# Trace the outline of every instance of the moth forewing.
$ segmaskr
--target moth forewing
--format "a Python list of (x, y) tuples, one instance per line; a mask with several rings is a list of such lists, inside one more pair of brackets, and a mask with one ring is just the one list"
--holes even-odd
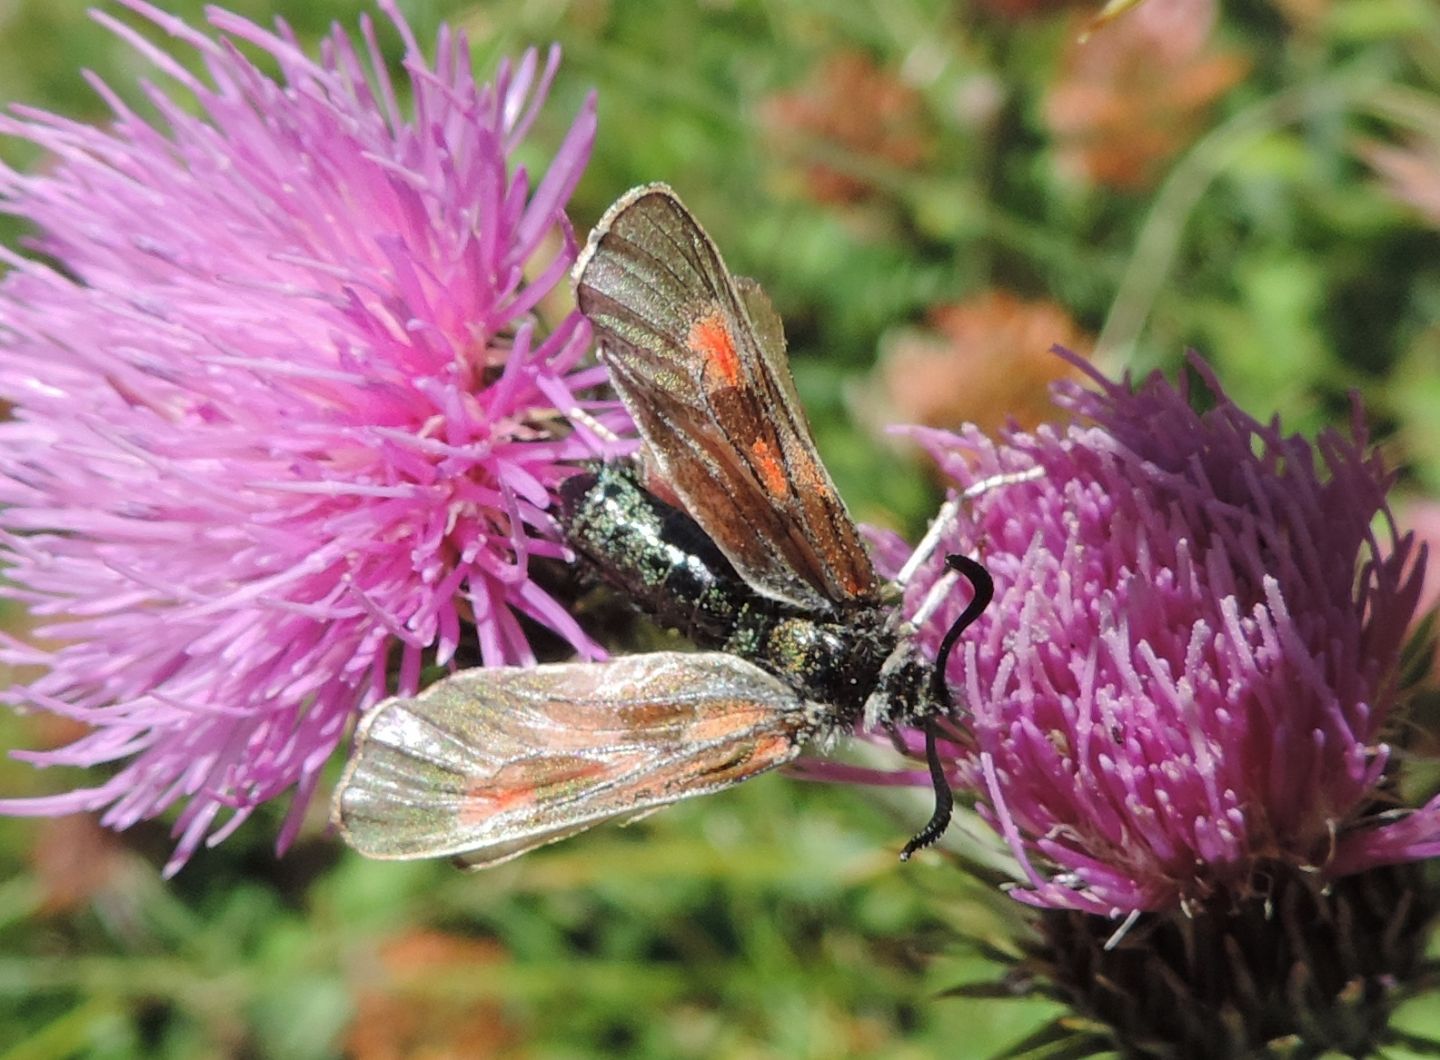
[(709, 236), (668, 187), (650, 184), (622, 196), (596, 227), (574, 270), (578, 305), (593, 325), (612, 383), (646, 441), (669, 487), (752, 588), (815, 615), (875, 604), (877, 578), (854, 525), (816, 451), (789, 372), (779, 317), (753, 282), (732, 277)]
[(335, 798), (335, 821), (347, 842), (365, 855), (386, 860), (460, 855), (470, 865), (493, 865), (597, 824), (721, 789), (790, 761), (821, 724), (819, 714), (785, 683), (743, 659), (723, 653), (663, 652), (625, 657), (608, 662), (468, 670), (436, 683), (417, 697), (388, 699), (364, 719)]

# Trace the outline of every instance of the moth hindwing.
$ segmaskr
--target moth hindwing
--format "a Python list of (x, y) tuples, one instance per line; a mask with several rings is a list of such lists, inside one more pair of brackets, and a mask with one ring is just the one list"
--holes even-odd
[(722, 653), (660, 652), (620, 658), (609, 662), (465, 670), (438, 682), (414, 697), (387, 699), (364, 718), (335, 800), (335, 820), (346, 841), (367, 856), (391, 859), (464, 855), (471, 865), (494, 865), (597, 824), (723, 788), (792, 760), (815, 725), (813, 715), (788, 685), (743, 659)]

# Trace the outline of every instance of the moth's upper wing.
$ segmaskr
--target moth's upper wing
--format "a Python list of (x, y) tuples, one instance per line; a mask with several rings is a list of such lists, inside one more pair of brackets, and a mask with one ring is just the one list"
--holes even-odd
[(464, 855), (468, 865), (493, 865), (596, 824), (723, 788), (792, 760), (814, 728), (813, 716), (789, 686), (746, 661), (727, 654), (664, 652), (623, 657), (609, 662), (466, 670), (432, 685), (415, 698), (394, 698), (381, 703), (363, 719), (334, 801), (334, 819), (347, 842), (368, 857), (395, 859)]
[(835, 603), (874, 599), (878, 589), (875, 573), (854, 525), (816, 451), (790, 378), (778, 318), (756, 285), (730, 276), (714, 244), (668, 187), (653, 185), (633, 190), (613, 206), (594, 231), (574, 271), (578, 304), (595, 328), (611, 379), (651, 450), (667, 483), (748, 584), (766, 595), (812, 610), (826, 610)]

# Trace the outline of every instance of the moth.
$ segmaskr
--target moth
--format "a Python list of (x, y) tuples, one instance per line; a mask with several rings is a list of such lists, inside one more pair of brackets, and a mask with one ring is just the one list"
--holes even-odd
[(896, 592), (880, 580), (814, 444), (789, 371), (780, 319), (757, 284), (731, 275), (712, 241), (670, 188), (657, 184), (633, 189), (612, 206), (594, 230), (572, 273), (579, 307), (592, 324), (611, 383), (635, 422), (645, 447), (642, 464), (607, 464), (581, 471), (561, 485), (556, 514), (572, 548), (595, 572), (658, 621), (683, 631), (700, 651), (635, 654), (608, 661), (463, 670), (413, 696), (388, 699), (362, 718), (334, 803), (334, 819), (344, 840), (367, 856), (386, 859), (451, 856), (474, 868), (494, 865), (609, 820), (626, 820), (686, 798), (718, 791), (794, 760), (807, 745), (865, 725), (923, 727), (937, 806), (929, 823), (903, 848), (902, 859), (939, 837), (950, 819), (952, 797), (936, 752), (936, 721), (952, 710), (942, 674), (960, 633), (987, 605), (993, 587), (982, 565), (961, 555), (946, 560), (972, 584), (972, 601), (948, 632), (933, 663), (920, 656), (896, 605)]

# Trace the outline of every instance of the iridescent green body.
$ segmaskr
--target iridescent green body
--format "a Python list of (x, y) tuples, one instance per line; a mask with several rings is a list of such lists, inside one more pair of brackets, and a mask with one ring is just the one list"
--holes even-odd
[[(865, 603), (834, 620), (814, 617), (793, 606), (762, 595), (745, 583), (718, 548), (686, 513), (646, 491), (630, 464), (607, 464), (569, 479), (561, 486), (558, 516), (570, 544), (606, 582), (659, 623), (675, 629), (702, 648), (717, 649), (750, 660), (789, 683), (804, 700), (828, 705), (834, 728), (848, 727), (861, 717), (867, 700), (881, 687), (883, 669), (900, 642), (883, 608)], [(891, 667), (884, 684), (914, 684), (914, 688), (886, 687), (886, 699), (902, 706), (915, 701), (922, 675)]]

